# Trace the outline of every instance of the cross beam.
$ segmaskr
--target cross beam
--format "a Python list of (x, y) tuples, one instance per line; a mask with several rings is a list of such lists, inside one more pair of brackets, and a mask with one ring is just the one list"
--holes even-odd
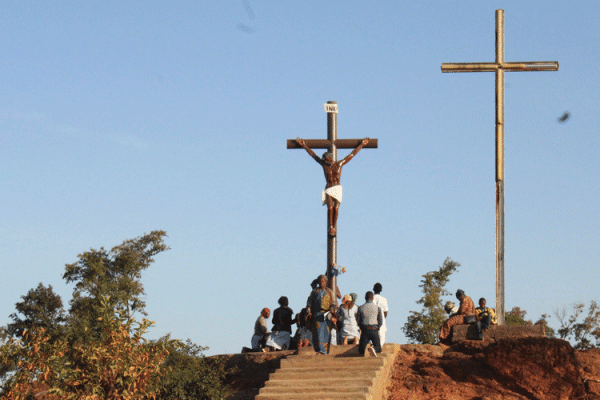
[[(327, 139), (302, 139), (309, 149), (327, 149), (332, 155), (332, 161), (334, 164), (337, 160), (337, 148), (351, 149), (355, 149), (361, 145), (362, 139), (337, 139), (337, 102), (333, 101), (328, 101), (325, 105), (325, 110), (327, 113)], [(328, 222), (327, 249), (327, 274), (329, 287), (336, 294), (336, 279), (333, 273), (333, 265), (337, 265), (337, 234), (332, 236), (329, 232), (329, 219)], [(295, 139), (287, 139), (287, 149), (303, 149)], [(378, 148), (378, 140), (370, 138), (368, 142), (363, 148)]]
[(505, 311), (504, 306), (504, 185), (504, 72), (521, 71), (557, 71), (559, 67), (558, 62), (554, 61), (534, 62), (504, 62), (504, 10), (498, 9), (495, 14), (496, 42), (496, 59), (494, 63), (442, 63), (441, 68), (442, 72), (448, 73), (459, 72), (496, 72), (496, 78), (496, 199), (496, 309), (499, 325), (504, 324)]
[[(331, 141), (324, 139), (305, 139), (304, 141), (310, 149), (330, 149), (331, 145)], [(354, 149), (361, 143), (362, 139), (338, 139), (334, 141), (335, 147), (339, 149), (343, 148), (346, 149), (350, 148)], [(287, 139), (287, 149), (301, 149), (302, 147), (297, 143), (295, 139)], [(378, 148), (378, 139), (369, 139), (369, 143), (363, 147), (366, 148)]]

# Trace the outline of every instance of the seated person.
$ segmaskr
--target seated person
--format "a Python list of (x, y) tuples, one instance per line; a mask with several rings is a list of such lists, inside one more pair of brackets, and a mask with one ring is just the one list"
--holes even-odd
[(270, 336), (266, 343), (266, 346), (278, 350), (286, 350), (290, 348), (291, 332), (292, 332), (291, 325), (295, 322), (292, 317), (294, 313), (292, 309), (288, 306), (289, 302), (287, 297), (283, 296), (278, 301), (280, 307), (274, 310), (272, 321), (274, 325)]
[(486, 308), (486, 298), (479, 298), (479, 306), (476, 310), (478, 320), (476, 324), (478, 332), (479, 339), (482, 340), (483, 338), (483, 330), (487, 330), (489, 328), (490, 324), (495, 325), (497, 324), (497, 320), (495, 312), (493, 308)]
[(351, 295), (345, 295), (342, 300), (342, 305), (338, 308), (338, 314), (339, 340), (343, 345), (347, 345), (351, 340), (354, 344), (358, 343), (360, 335), (357, 319), (358, 306), (352, 301)]
[(265, 351), (265, 344), (270, 334), (267, 327), (267, 319), (270, 315), (270, 310), (267, 308), (263, 308), (260, 315), (255, 322), (254, 333), (251, 339), (251, 346), (252, 350), (257, 351)]
[(459, 308), (457, 314), (453, 316), (444, 322), (441, 328), (441, 331), (439, 335), (439, 342), (443, 343), (448, 341), (450, 338), (451, 330), (452, 326), (459, 324), (464, 324), (464, 318), (467, 316), (474, 316), (476, 315), (474, 303), (470, 297), (466, 296), (463, 290), (458, 289), (456, 293), (456, 297), (460, 302)]

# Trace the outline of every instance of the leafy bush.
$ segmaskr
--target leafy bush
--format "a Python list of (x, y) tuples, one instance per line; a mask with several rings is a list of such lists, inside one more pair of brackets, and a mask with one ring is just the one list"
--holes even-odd
[(452, 294), (444, 289), (450, 278), (450, 275), (461, 265), (448, 257), (437, 271), (431, 271), (422, 276), (421, 285), (423, 297), (415, 303), (422, 304), (424, 308), (419, 312), (411, 311), (405, 324), (402, 329), (405, 334), (409, 339), (411, 343), (429, 344), (433, 344), (437, 343), (438, 335), (442, 324), (447, 316), (443, 308), (442, 296)]
[(160, 381), (159, 398), (167, 400), (206, 399), (217, 399), (224, 398), (227, 390), (224, 384), (225, 372), (224, 364), (216, 359), (208, 359), (201, 353), (208, 348), (193, 343), (189, 339), (177, 346), (170, 345), (171, 342), (168, 335), (157, 341), (165, 343), (169, 353), (164, 363), (165, 374)]
[(558, 336), (562, 339), (571, 341), (576, 349), (588, 349), (600, 347), (600, 308), (596, 301), (591, 301), (587, 314), (582, 320), (579, 319), (585, 311), (585, 305), (582, 303), (575, 303), (570, 308), (570, 316), (566, 307), (554, 311), (562, 327), (558, 329)]
[(144, 319), (137, 327), (133, 327), (135, 320), (119, 317), (103, 318), (99, 321), (104, 327), (104, 336), (101, 340), (71, 345), (64, 340), (52, 341), (44, 328), (24, 332), (22, 340), (11, 339), (0, 348), (0, 365), (16, 367), (15, 372), (8, 378), (3, 387), (3, 398), (7, 400), (25, 400), (32, 386), (44, 386), (49, 388), (48, 394), (54, 399), (111, 400), (137, 400), (158, 398), (154, 383), (162, 376), (161, 366), (168, 354), (167, 347), (176, 348), (177, 341), (166, 341), (155, 343), (147, 343), (142, 336), (150, 325), (150, 321)]

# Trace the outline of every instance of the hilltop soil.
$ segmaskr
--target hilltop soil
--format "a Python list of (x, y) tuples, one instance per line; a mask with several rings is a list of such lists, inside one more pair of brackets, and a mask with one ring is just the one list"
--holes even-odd
[(462, 341), (452, 347), (436, 350), (440, 346), (416, 346), (412, 348), (405, 346), (396, 359), (389, 392), (389, 399), (487, 399), (600, 399), (600, 349), (581, 351), (575, 351), (566, 341), (544, 338), (523, 338), (521, 339), (507, 339), (492, 343), (473, 341)]
[[(395, 361), (388, 393), (388, 400), (407, 399), (413, 400), (428, 399), (479, 399), (483, 400), (510, 399), (600, 399), (600, 349), (576, 351), (566, 341), (544, 338), (502, 339), (496, 342), (463, 341), (451, 347), (426, 345), (403, 345)], [(221, 356), (228, 369), (235, 368), (228, 376), (227, 383), (233, 393), (228, 400), (253, 399), (268, 378), (269, 373), (279, 368), (280, 359), (295, 353), (294, 351), (270, 353), (249, 353)]]

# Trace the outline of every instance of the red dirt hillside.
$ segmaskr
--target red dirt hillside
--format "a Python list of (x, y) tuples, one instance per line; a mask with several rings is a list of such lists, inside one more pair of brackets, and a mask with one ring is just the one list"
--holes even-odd
[[(396, 359), (388, 392), (388, 399), (398, 400), (445, 399), (499, 400), (504, 399), (600, 399), (600, 349), (575, 351), (566, 341), (546, 338), (502, 339), (496, 342), (462, 341), (449, 348), (430, 345), (403, 345)], [(254, 353), (220, 356), (230, 367), (235, 367), (236, 371), (229, 375), (227, 383), (234, 394), (229, 399), (253, 399), (268, 378), (268, 374), (279, 367), (279, 360), (295, 353), (288, 351), (272, 353)]]

